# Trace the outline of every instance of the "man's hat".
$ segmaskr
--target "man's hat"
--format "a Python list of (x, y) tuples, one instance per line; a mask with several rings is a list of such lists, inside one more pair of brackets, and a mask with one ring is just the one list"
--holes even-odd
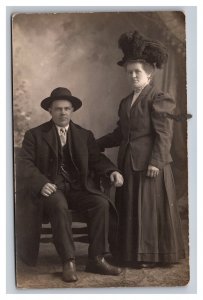
[(160, 42), (159, 41), (155, 41), (149, 40), (145, 38), (136, 31), (132, 32), (128, 32), (121, 35), (118, 41), (118, 45), (119, 47), (123, 52), (124, 56), (121, 61), (117, 63), (118, 65), (123, 66), (126, 62), (130, 61), (143, 60), (152, 65), (158, 68), (161, 68), (163, 64), (167, 63), (168, 56), (166, 47)]
[(51, 92), (51, 95), (43, 100), (42, 99), (41, 106), (42, 108), (48, 111), (49, 108), (52, 102), (56, 100), (67, 100), (71, 102), (74, 108), (74, 111), (78, 110), (82, 105), (82, 101), (76, 97), (72, 96), (71, 92), (66, 88), (62, 87), (59, 87), (55, 89)]

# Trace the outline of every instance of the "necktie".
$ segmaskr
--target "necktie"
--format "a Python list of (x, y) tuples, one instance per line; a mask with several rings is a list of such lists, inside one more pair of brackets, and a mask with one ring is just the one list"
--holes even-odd
[(61, 144), (63, 147), (66, 143), (66, 129), (64, 128), (60, 128), (60, 136)]

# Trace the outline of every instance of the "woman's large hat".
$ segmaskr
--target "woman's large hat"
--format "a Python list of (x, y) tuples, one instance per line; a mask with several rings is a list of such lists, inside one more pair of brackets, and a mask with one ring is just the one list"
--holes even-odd
[(143, 60), (152, 65), (158, 68), (160, 68), (167, 62), (168, 56), (166, 47), (160, 42), (158, 41), (154, 41), (146, 39), (146, 38), (138, 33), (138, 31), (133, 31), (135, 32), (128, 32), (121, 35), (118, 41), (118, 45), (119, 47), (123, 52), (124, 56), (121, 61), (118, 62), (118, 65), (123, 66), (126, 62), (130, 61)]
[(52, 102), (56, 100), (67, 100), (71, 102), (74, 108), (74, 111), (78, 110), (82, 105), (82, 101), (76, 97), (72, 96), (71, 92), (67, 88), (61, 87), (59, 87), (55, 89), (51, 92), (51, 95), (43, 100), (42, 99), (41, 106), (42, 108), (46, 110), (48, 110)]

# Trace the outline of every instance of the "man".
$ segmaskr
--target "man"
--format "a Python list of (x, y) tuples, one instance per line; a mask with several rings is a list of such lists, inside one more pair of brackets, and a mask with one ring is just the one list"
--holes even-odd
[(17, 245), (18, 253), (24, 261), (30, 264), (36, 263), (39, 248), (40, 230), (44, 214), (48, 217), (52, 227), (54, 244), (63, 264), (63, 280), (67, 282), (78, 281), (75, 266), (75, 252), (71, 228), (71, 217), (69, 209), (86, 212), (89, 238), (88, 261), (85, 271), (109, 275), (119, 275), (120, 269), (107, 263), (103, 254), (108, 251), (109, 226), (117, 216), (113, 203), (95, 186), (89, 174), (92, 170), (98, 175), (109, 176), (112, 183), (117, 187), (123, 184), (122, 176), (110, 160), (100, 153), (93, 136), (91, 132), (75, 124), (71, 120), (72, 113), (82, 106), (82, 101), (73, 96), (68, 89), (60, 87), (53, 90), (50, 96), (41, 102), (41, 107), (50, 113), (52, 120), (26, 132), (18, 162), (16, 219), (17, 229)]

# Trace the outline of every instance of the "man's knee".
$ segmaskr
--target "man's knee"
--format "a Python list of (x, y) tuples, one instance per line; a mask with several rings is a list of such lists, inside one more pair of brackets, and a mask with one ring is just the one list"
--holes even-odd
[(68, 206), (67, 201), (63, 195), (60, 194), (62, 193), (54, 193), (46, 199), (46, 203), (45, 206), (51, 214), (52, 213), (56, 214), (61, 213), (67, 213), (68, 209)]

